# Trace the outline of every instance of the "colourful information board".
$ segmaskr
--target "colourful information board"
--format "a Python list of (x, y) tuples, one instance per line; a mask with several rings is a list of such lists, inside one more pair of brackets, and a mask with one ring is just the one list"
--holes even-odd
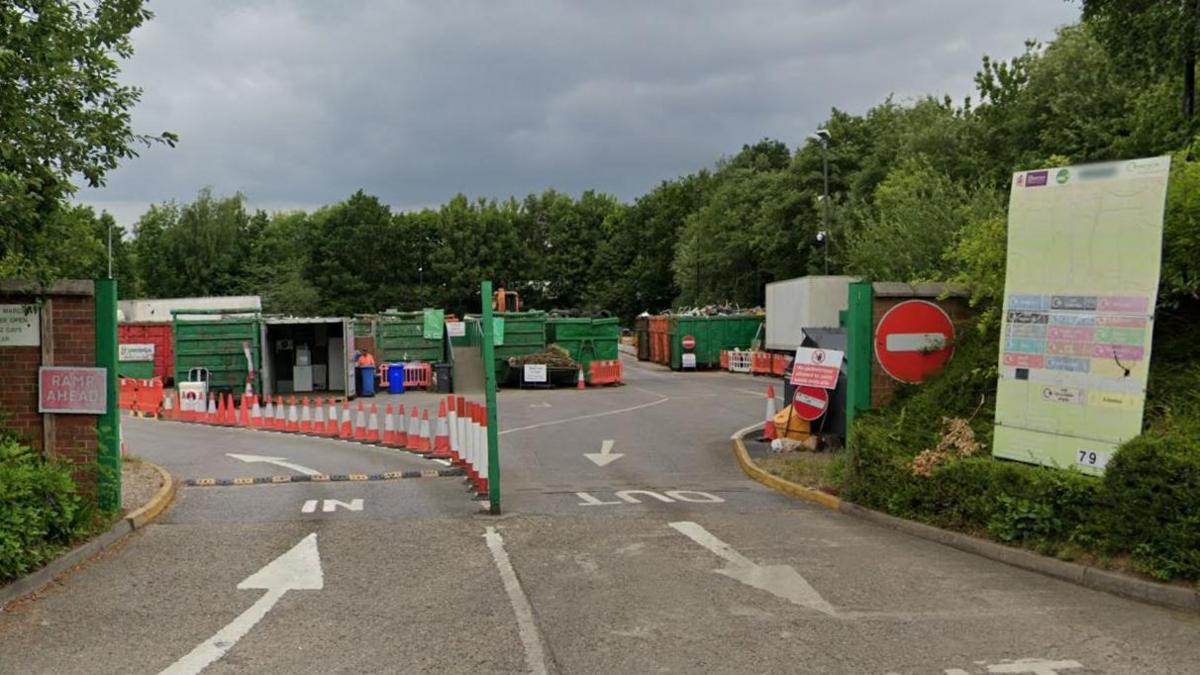
[(1169, 156), (1136, 160), (1014, 173), (1009, 209), (1007, 262), (993, 454), (998, 457), (1101, 473), (1116, 448), (1141, 430), (1161, 257), (1163, 215), (1170, 160)]

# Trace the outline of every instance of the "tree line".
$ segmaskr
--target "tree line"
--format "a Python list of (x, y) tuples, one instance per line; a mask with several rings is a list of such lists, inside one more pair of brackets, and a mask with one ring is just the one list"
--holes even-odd
[[(768, 282), (814, 273), (851, 274), (874, 280), (951, 280), (967, 283), (983, 304), (1002, 293), (1007, 195), (1012, 172), (1039, 167), (1175, 153), (1164, 267), (1164, 303), (1196, 297), (1200, 207), (1191, 196), (1200, 179), (1192, 158), (1194, 82), (1177, 66), (1191, 48), (1165, 40), (1158, 50), (1130, 51), (1128, 34), (1112, 29), (1128, 2), (1085, 2), (1085, 20), (1005, 61), (983, 57), (972, 96), (960, 101), (932, 96), (904, 102), (889, 97), (860, 115), (835, 109), (820, 125), (829, 135), (825, 146), (815, 136), (792, 148), (780, 140), (762, 139), (696, 172), (665, 181), (629, 203), (593, 190), (574, 196), (551, 190), (517, 199), (474, 198), (460, 194), (437, 208), (395, 212), (377, 197), (360, 191), (313, 212), (252, 212), (244, 195), (221, 196), (203, 188), (191, 202), (156, 204), (126, 228), (84, 206), (60, 207), (43, 219), (35, 248), (41, 270), (67, 276), (98, 275), (107, 267), (104, 238), (114, 229), (113, 268), (126, 298), (260, 293), (269, 312), (337, 315), (434, 306), (461, 313), (479, 308), (478, 280), (486, 278), (521, 294), (525, 307), (605, 310), (627, 319), (643, 311), (719, 303), (758, 305)], [(19, 271), (24, 259), (0, 255), (0, 272)], [(823, 163), (828, 162), (829, 202), (824, 201)]]

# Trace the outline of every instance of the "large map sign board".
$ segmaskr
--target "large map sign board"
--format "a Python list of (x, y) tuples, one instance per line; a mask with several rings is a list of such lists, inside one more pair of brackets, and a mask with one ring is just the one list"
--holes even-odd
[(1161, 256), (1162, 224), (1170, 160), (1169, 156), (1137, 160), (1014, 173), (1009, 211), (1007, 263), (993, 451), (997, 457), (1076, 469), (1099, 475), (1118, 446), (1141, 431)]

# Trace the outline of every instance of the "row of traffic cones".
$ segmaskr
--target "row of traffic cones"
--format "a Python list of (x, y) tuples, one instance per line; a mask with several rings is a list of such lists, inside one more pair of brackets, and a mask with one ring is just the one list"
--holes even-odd
[(231, 395), (209, 395), (206, 411), (178, 411), (171, 396), (164, 401), (165, 417), (179, 421), (277, 431), (327, 437), (405, 450), (435, 459), (447, 460), (465, 470), (471, 490), (481, 495), (488, 494), (487, 407), (453, 395), (439, 401), (437, 416), (431, 421), (429, 409), (421, 411), (415, 404), (407, 415), (405, 405), (388, 403), (382, 413), (375, 402), (366, 407), (361, 400), (353, 412), (348, 401), (342, 401), (340, 408), (335, 400), (317, 397), (312, 405), (306, 396), (298, 402), (295, 397), (268, 397), (261, 404), (258, 395), (242, 395), (239, 406)]

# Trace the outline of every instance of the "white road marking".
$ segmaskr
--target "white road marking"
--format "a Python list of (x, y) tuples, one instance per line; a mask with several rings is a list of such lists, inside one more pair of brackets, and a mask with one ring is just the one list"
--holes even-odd
[(319, 503), (319, 500), (314, 499), (306, 500), (301, 509), (301, 512), (305, 514), (314, 513)]
[(324, 499), (322, 506), (322, 511), (326, 513), (334, 512), (340, 507), (352, 512), (360, 512), (363, 510), (364, 500), (360, 498), (351, 499), (349, 503), (334, 499)]
[[(751, 395), (758, 397), (765, 398), (765, 391), (754, 391), (746, 389), (737, 389), (736, 392), (743, 393)], [(775, 397), (776, 399), (780, 400), (784, 399), (782, 393), (777, 393)], [(782, 384), (781, 387), (782, 390)]]
[(263, 589), (268, 591), (250, 607), (210, 638), (160, 673), (160, 675), (194, 675), (221, 658), (265, 616), (288, 590), (321, 590), (323, 586), (323, 576), (315, 531), (304, 538), (292, 548), (237, 585), (238, 590)]
[(611, 451), (614, 445), (614, 440), (603, 440), (600, 453), (584, 453), (584, 456), (601, 468), (623, 457), (623, 453), (612, 453)]
[(502, 537), (493, 527), (488, 526), (484, 536), (500, 575), (506, 592), (509, 598), (516, 618), (519, 635), (525, 650), (527, 664), (530, 672), (536, 675), (542, 675), (548, 672), (540, 635), (533, 617), (532, 608), (526, 595), (521, 587), (504, 546)]
[(1008, 674), (1057, 675), (1059, 670), (1063, 670), (1083, 668), (1082, 664), (1073, 660), (1052, 660), (1033, 658), (1019, 659), (1010, 663), (987, 665), (987, 673)]
[(577, 421), (630, 412), (655, 406), (671, 400), (668, 396), (645, 404), (614, 410), (545, 422), (503, 430), (498, 433), (502, 435)]
[(645, 490), (625, 490), (615, 492), (616, 501), (603, 501), (586, 492), (578, 492), (574, 493), (582, 500), (577, 506), (584, 506), (639, 504), (643, 502), (633, 495), (643, 495), (664, 503), (673, 503), (679, 501), (693, 503), (721, 503), (726, 502), (723, 498), (707, 492), (692, 490), (670, 490), (662, 494), (655, 491)]
[(292, 470), (305, 475), (314, 476), (322, 475), (322, 473), (304, 466), (287, 461), (287, 458), (246, 454), (226, 453), (227, 456), (248, 463), (268, 463)]
[(698, 524), (690, 521), (669, 522), (670, 527), (680, 532), (727, 562), (727, 567), (714, 571), (798, 605), (813, 609), (831, 616), (837, 616), (836, 611), (791, 565), (759, 565), (746, 558)]

